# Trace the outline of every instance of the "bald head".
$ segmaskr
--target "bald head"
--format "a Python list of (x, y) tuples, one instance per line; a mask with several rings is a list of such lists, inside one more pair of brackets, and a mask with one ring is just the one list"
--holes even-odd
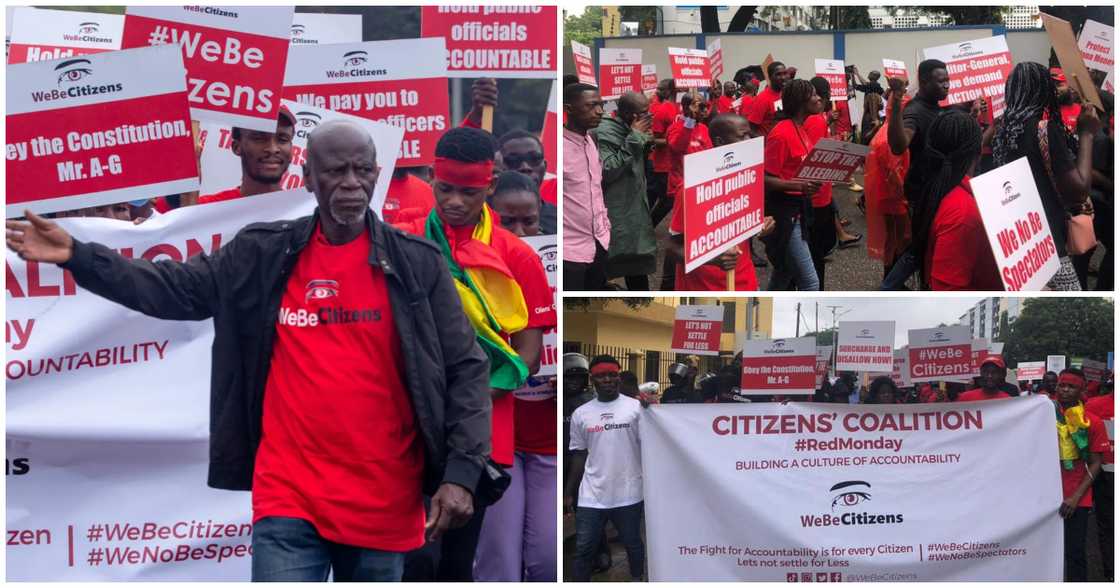
[(709, 123), (709, 133), (714, 146), (726, 145), (739, 142), (750, 138), (749, 131), (749, 126), (746, 119), (738, 114), (730, 113), (726, 113), (715, 116)]
[(330, 121), (316, 128), (308, 137), (306, 162), (304, 166), (304, 176), (307, 189), (315, 195), (319, 205), (323, 230), (332, 243), (343, 242), (361, 232), (363, 224), (380, 170), (376, 161), (376, 149), (372, 138), (363, 127), (348, 121)]
[(649, 99), (642, 93), (630, 91), (622, 95), (618, 102), (618, 109), (620, 113), (631, 114), (641, 113), (649, 108)]
[(318, 126), (309, 134), (306, 147), (308, 163), (330, 150), (368, 148), (372, 156), (376, 161), (376, 148), (372, 137), (363, 127), (351, 121), (343, 120), (332, 120)]

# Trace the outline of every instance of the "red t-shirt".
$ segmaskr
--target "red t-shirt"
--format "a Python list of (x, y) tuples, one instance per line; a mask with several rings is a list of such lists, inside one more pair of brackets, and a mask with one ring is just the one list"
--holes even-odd
[(254, 522), (270, 515), (306, 519), (327, 540), (365, 548), (402, 552), (422, 547), (425, 517), (421, 490), (424, 459), (409, 395), (404, 383), (400, 340), (393, 320), (384, 272), (367, 262), (371, 246), (368, 232), (344, 245), (330, 245), (318, 227), (300, 255), (283, 294), (275, 344), (264, 396), (262, 438), (256, 458), (252, 497)]
[(967, 402), (989, 400), (1010, 398), (1010, 395), (1002, 391), (997, 391), (996, 393), (989, 395), (981, 388), (974, 388), (960, 394), (957, 399), (958, 402)]
[(835, 126), (836, 137), (844, 138), (845, 134), (849, 139), (853, 129), (850, 116), (849, 101), (836, 101), (832, 103), (839, 116)]
[(931, 225), (925, 257), (925, 267), (931, 289), (936, 290), (980, 290), (985, 291), (1004, 290), (1000, 276), (975, 199), (972, 193), (968, 176), (943, 198)]
[(739, 97), (740, 102), (738, 114), (746, 118), (749, 116), (752, 105), (756, 97), (750, 95), (744, 94)]
[[(1114, 463), (1114, 424), (1114, 394), (1109, 394), (1104, 396), (1099, 396), (1092, 398), (1085, 403), (1085, 410), (1088, 412), (1101, 419), (1106, 431), (1108, 438), (1108, 449), (1102, 457), (1102, 463), (1110, 466), (1109, 471)], [(1111, 428), (1113, 434), (1108, 434)]]
[(1060, 108), (1063, 124), (1072, 132), (1076, 132), (1077, 124), (1077, 118), (1079, 117), (1081, 110), (1081, 106), (1078, 102), (1065, 105), (1061, 105)]
[[(664, 136), (677, 118), (680, 112), (679, 104), (671, 101), (660, 102), (651, 109), (652, 118), (651, 125), (651, 132), (655, 135)], [(669, 173), (672, 167), (672, 156), (668, 146), (656, 146), (652, 151), (650, 156), (656, 173)], [(672, 197), (671, 190), (668, 197)]]
[[(686, 274), (683, 262), (677, 262), (674, 289), (678, 291), (727, 291), (727, 273), (717, 266), (706, 264)], [(758, 284), (756, 272), (747, 243), (739, 244), (740, 252), (735, 271), (735, 291), (758, 291)], [(670, 233), (674, 235), (683, 234), (684, 222), (683, 208), (675, 202), (670, 223)]]
[(198, 204), (202, 204), (232, 200), (237, 199), (242, 197), (240, 185), (228, 190), (213, 194), (201, 196), (198, 199)]
[(774, 124), (774, 120), (776, 115), (776, 109), (775, 104), (781, 101), (781, 93), (776, 91), (768, 84), (761, 92), (759, 92), (751, 104), (749, 113), (747, 117), (752, 124), (762, 129), (764, 135), (768, 136)]
[(811, 148), (812, 140), (808, 135), (804, 126), (799, 127), (790, 119), (785, 119), (776, 124), (771, 130), (765, 141), (764, 152), (764, 168), (766, 173), (784, 180), (788, 180), (794, 177)]
[(725, 95), (721, 95), (716, 102), (716, 113), (728, 113), (732, 112), (733, 108), (732, 104), (733, 100)]
[(557, 178), (554, 177), (543, 180), (539, 188), (540, 197), (543, 201), (556, 206), (557, 200)]
[(407, 222), (417, 219), (425, 219), (436, 205), (431, 185), (415, 175), (406, 173), (403, 178), (393, 177), (390, 182), (382, 212), (384, 222), (392, 224)]
[(674, 198), (674, 208), (679, 196), (683, 196), (684, 184), (683, 173), (684, 155), (712, 148), (708, 127), (704, 124), (697, 122), (694, 127), (690, 129), (684, 126), (684, 118), (678, 118), (668, 129), (666, 135), (668, 142), (668, 148), (671, 155), (671, 168), (669, 172), (667, 193), (668, 197)]
[[(823, 112), (816, 115), (811, 115), (807, 117), (803, 127), (804, 132), (809, 139), (809, 149), (811, 150), (816, 144), (820, 140), (828, 136), (828, 114)], [(817, 193), (812, 195), (812, 207), (819, 208), (828, 206), (832, 203), (833, 187), (831, 183), (823, 183)]]
[[(1090, 424), (1088, 431), (1088, 437), (1089, 443), (1087, 451), (1097, 453), (1105, 454), (1110, 448), (1106, 430), (1102, 420), (1092, 412), (1086, 411), (1085, 415)], [(1068, 498), (1073, 494), (1087, 475), (1087, 468), (1084, 460), (1078, 459), (1073, 461), (1073, 466), (1072, 470), (1066, 470), (1059, 461), (1059, 467), (1061, 471), (1063, 491), (1063, 497)], [(1092, 507), (1092, 487), (1091, 484), (1078, 503), (1078, 507)]]
[(540, 377), (545, 383), (534, 388), (528, 388), (515, 392), (515, 446), (517, 451), (545, 455), (556, 455), (557, 403), (555, 391), (547, 383), (548, 377)]
[[(547, 329), (555, 327), (557, 323), (553, 294), (539, 256), (534, 250), (515, 235), (502, 227), (495, 225), (492, 232), (491, 246), (505, 262), (522, 291), (528, 312), (527, 329)], [(493, 400), (492, 417), (492, 459), (499, 464), (510, 466), (513, 462), (514, 440), (514, 395), (510, 393)], [(449, 242), (453, 252), (458, 244), (470, 239), (474, 229), (473, 225), (462, 227), (449, 227), (448, 233)], [(416, 235), (424, 236), (426, 219), (419, 219), (396, 226), (401, 229)]]

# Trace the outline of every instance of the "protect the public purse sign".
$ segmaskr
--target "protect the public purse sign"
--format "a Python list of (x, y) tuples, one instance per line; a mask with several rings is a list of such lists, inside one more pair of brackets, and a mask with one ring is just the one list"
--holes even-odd
[(186, 76), (179, 47), (165, 46), (78, 56), (70, 59), (9, 65), (7, 69), (6, 163), (7, 185), (6, 218), (20, 216), (26, 208), (39, 214), (89, 207), (197, 190), (198, 178), (187, 97)]

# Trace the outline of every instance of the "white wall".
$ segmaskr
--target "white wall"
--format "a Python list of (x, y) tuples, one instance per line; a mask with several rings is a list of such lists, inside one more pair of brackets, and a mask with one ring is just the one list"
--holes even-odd
[(1051, 48), (1051, 44), (1045, 30), (1015, 32), (1007, 32), (1007, 41), (1014, 62), (1033, 61), (1044, 65), (1048, 64)]
[(832, 33), (806, 34), (762, 34), (724, 35), (706, 35), (706, 43), (710, 45), (717, 38), (721, 39), (724, 67), (723, 81), (730, 80), (738, 69), (751, 65), (761, 65), (768, 53), (788, 67), (797, 67), (799, 78), (808, 79), (813, 77), (815, 58), (831, 58), (833, 54), (833, 37)]

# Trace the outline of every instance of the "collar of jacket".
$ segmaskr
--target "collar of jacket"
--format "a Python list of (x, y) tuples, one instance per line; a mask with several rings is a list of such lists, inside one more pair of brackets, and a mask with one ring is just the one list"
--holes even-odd
[[(385, 225), (372, 211), (368, 209), (365, 218), (372, 245), (367, 263), (380, 266), (386, 275), (396, 275), (395, 268), (390, 257), (386, 254), (388, 248)], [(289, 254), (298, 255), (310, 240), (319, 221), (319, 211), (317, 207), (304, 227), (296, 227), (292, 234), (292, 239)]]

